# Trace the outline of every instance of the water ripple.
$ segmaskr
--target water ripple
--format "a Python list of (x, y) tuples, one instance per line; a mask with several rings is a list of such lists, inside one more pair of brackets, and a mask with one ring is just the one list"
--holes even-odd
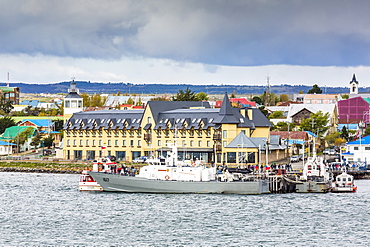
[(359, 189), (357, 193), (347, 194), (284, 194), (253, 196), (237, 195), (192, 195), (146, 194), (96, 193), (82, 193), (77, 190), (78, 175), (57, 174), (0, 173), (0, 189), (1, 201), (0, 222), (2, 234), (0, 245), (5, 246), (165, 246), (332, 246), (340, 244), (346, 246), (368, 246), (367, 234), (369, 230), (370, 196), (370, 180), (357, 180)]

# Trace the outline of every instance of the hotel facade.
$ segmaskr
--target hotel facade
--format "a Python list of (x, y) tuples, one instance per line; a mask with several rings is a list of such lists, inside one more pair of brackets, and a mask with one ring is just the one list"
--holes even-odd
[(279, 144), (270, 139), (270, 128), (271, 124), (258, 108), (232, 108), (226, 93), (220, 109), (211, 108), (208, 102), (178, 101), (149, 101), (144, 109), (126, 110), (105, 110), (84, 112), (82, 108), (82, 99), (78, 94), (75, 88), (75, 84), (71, 84), (70, 94), (66, 96), (65, 101), (71, 101), (65, 105), (66, 117), (64, 127), (63, 152), (64, 159), (91, 160), (104, 156), (116, 156), (117, 160), (130, 162), (137, 157), (144, 156), (165, 156), (170, 149), (168, 145), (177, 142), (179, 159), (198, 159), (206, 163), (243, 165), (269, 163), (265, 153), (271, 154), (275, 157), (281, 156), (284, 152)]

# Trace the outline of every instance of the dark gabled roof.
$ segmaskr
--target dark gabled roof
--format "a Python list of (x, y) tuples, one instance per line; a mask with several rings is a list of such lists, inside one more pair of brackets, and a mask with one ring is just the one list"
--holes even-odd
[(86, 112), (79, 112), (74, 114), (64, 125), (63, 129), (67, 130), (80, 129), (94, 129), (96, 130), (100, 128), (109, 129), (124, 129), (124, 124), (127, 120), (128, 126), (127, 128), (132, 128), (137, 129), (140, 127), (140, 123), (144, 110), (140, 109), (141, 110), (106, 110)]
[(224, 124), (238, 124), (239, 122), (239, 120), (235, 117), (233, 109), (231, 106), (227, 93), (225, 93), (222, 105), (219, 112), (219, 116), (214, 120), (215, 123)]
[(148, 107), (149, 106), (153, 116), (155, 123), (155, 124), (159, 121), (158, 114), (162, 112), (171, 110), (182, 109), (188, 109), (192, 107), (199, 107), (210, 108), (210, 106), (209, 102), (195, 101), (149, 101), (146, 107)]
[[(256, 108), (248, 108), (248, 109), (253, 111), (252, 116), (253, 114), (253, 119), (251, 120), (247, 119), (250, 121), (250, 124), (254, 125), (254, 127), (269, 127), (273, 126), (272, 124), (260, 110)], [(246, 117), (247, 118), (247, 114)]]
[(179, 109), (162, 112), (158, 114), (158, 121), (154, 129), (158, 129), (159, 127), (163, 128), (163, 125), (166, 120), (171, 123), (171, 129), (177, 128), (182, 129), (186, 123), (186, 127), (187, 130), (194, 128), (195, 130), (199, 130), (203, 124), (203, 129), (214, 126), (213, 121), (218, 115), (218, 109), (207, 108), (205, 109)]

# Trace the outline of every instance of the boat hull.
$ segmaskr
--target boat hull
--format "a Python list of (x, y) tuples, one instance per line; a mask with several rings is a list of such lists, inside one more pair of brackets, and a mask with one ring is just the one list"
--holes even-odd
[(296, 192), (299, 193), (328, 193), (331, 187), (329, 183), (321, 182), (307, 181), (303, 181), (305, 182), (300, 182), (296, 183)]
[(238, 181), (229, 182), (211, 181), (204, 182), (182, 181), (160, 180), (154, 180), (143, 178), (96, 172), (89, 172), (90, 175), (102, 186), (104, 191), (116, 192), (137, 193), (190, 193), (209, 194), (213, 193), (218, 194), (265, 194), (270, 193), (269, 188), (269, 180), (245, 181), (246, 182)]
[(96, 182), (80, 182), (79, 185), (79, 191), (103, 191), (103, 188)]

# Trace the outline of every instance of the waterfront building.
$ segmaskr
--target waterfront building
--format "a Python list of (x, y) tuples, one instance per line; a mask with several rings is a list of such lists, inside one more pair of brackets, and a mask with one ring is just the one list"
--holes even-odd
[(219, 163), (233, 164), (244, 163), (245, 165), (261, 163), (262, 157), (261, 151), (266, 146), (265, 151), (269, 154), (284, 149), (279, 143), (278, 137), (270, 141), (270, 130), (271, 124), (258, 108), (232, 108), (227, 94), (225, 94), (222, 106), (218, 109), (211, 108), (209, 102), (185, 101), (148, 101), (144, 109), (120, 110), (106, 110), (86, 112), (75, 112), (71, 118), (66, 119), (64, 127), (64, 134), (63, 151), (65, 159), (85, 159), (90, 160), (103, 156), (114, 156), (118, 159), (130, 162), (137, 157), (144, 156), (166, 156), (170, 145), (177, 141), (179, 156), (184, 159), (199, 159), (206, 163), (214, 162)]

